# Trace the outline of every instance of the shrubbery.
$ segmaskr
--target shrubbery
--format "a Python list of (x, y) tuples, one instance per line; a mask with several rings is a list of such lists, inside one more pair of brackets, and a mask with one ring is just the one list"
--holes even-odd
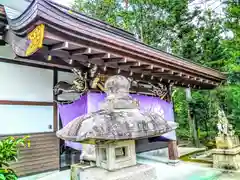
[(0, 140), (0, 180), (16, 180), (17, 178), (17, 176), (15, 172), (8, 166), (10, 166), (9, 163), (13, 161), (17, 161), (19, 150), (20, 147), (26, 147), (28, 144), (28, 148), (30, 145), (29, 136), (26, 136), (22, 138), (18, 138), (10, 137)]

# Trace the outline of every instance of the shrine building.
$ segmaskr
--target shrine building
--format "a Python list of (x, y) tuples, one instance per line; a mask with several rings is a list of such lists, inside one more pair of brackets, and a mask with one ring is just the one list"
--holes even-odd
[[(136, 39), (133, 34), (112, 26), (104, 22), (95, 19), (48, 0), (34, 0), (32, 1), (24, 1), (25, 8), (14, 10), (5, 5), (0, 5), (0, 80), (1, 84), (0, 93), (0, 116), (1, 120), (0, 137), (30, 135), (31, 147), (22, 150), (18, 162), (12, 164), (12, 168), (21, 176), (54, 170), (61, 170), (69, 167), (78, 158), (80, 151), (74, 145), (66, 143), (56, 137), (56, 131), (63, 127), (71, 117), (71, 113), (80, 111), (79, 109), (87, 107), (87, 111), (93, 111), (97, 102), (96, 97), (103, 93), (104, 78), (113, 75), (120, 74), (141, 84), (131, 87), (131, 93), (145, 106), (150, 106), (154, 99), (159, 105), (158, 111), (165, 115), (166, 120), (174, 121), (173, 105), (171, 95), (173, 86), (197, 89), (211, 89), (215, 88), (226, 79), (225, 75), (213, 69), (205, 67), (182, 58), (159, 50), (149, 46)], [(96, 87), (92, 88), (82, 97), (77, 94), (58, 97), (53, 92), (54, 86), (61, 81), (72, 83), (75, 77), (71, 70), (75, 68), (88, 73), (93, 67), (97, 68), (96, 76), (101, 77)], [(176, 135), (174, 132), (156, 139), (143, 139), (136, 142), (136, 152), (143, 152), (168, 147), (169, 159), (175, 161), (178, 157)], [(88, 98), (82, 101), (84, 97)]]

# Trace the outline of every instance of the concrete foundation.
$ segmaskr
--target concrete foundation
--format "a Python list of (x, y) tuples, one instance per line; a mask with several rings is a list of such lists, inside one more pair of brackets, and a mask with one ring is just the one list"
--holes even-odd
[(212, 151), (213, 161), (213, 167), (216, 168), (231, 169), (236, 170), (240, 169), (240, 151), (239, 138), (236, 136), (219, 136), (217, 137), (216, 138), (216, 145), (217, 149), (213, 149)]
[(240, 167), (240, 147), (236, 147), (232, 149), (216, 149), (212, 150), (213, 162), (213, 167), (216, 168), (230, 169), (234, 170), (238, 170)]
[(152, 166), (144, 164), (138, 164), (134, 166), (121, 169), (114, 171), (110, 171), (94, 166), (88, 165), (88, 166), (80, 164), (71, 166), (71, 180), (158, 180), (155, 168)]

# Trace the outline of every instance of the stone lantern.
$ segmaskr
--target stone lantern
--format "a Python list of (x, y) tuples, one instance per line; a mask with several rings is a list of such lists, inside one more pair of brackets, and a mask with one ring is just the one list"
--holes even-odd
[[(156, 179), (156, 175), (154, 170), (146, 165), (137, 165), (135, 146), (135, 140), (148, 137), (153, 137), (158, 136), (176, 129), (177, 128), (177, 124), (173, 122), (164, 120), (158, 113), (150, 112), (143, 112), (139, 110), (139, 104), (136, 100), (132, 99), (129, 93), (130, 84), (127, 78), (120, 75), (116, 75), (111, 77), (106, 81), (105, 86), (107, 96), (98, 111), (81, 116), (75, 119), (62, 129), (57, 132), (57, 136), (65, 140), (95, 145), (96, 159), (96, 167), (92, 167), (89, 171), (80, 172), (80, 179), (106, 179), (112, 177), (111, 180), (120, 179), (116, 177), (124, 175), (123, 180), (130, 177), (134, 176), (132, 168), (136, 168), (140, 171), (134, 173), (140, 173), (138, 179)], [(144, 171), (151, 171), (152, 178), (144, 176), (150, 175)], [(119, 173), (123, 170), (130, 173)], [(96, 172), (101, 173), (94, 178), (94, 174), (96, 176)], [(112, 175), (117, 172), (119, 174)], [(102, 174), (102, 178), (98, 177)], [(108, 174), (108, 178), (105, 175)]]

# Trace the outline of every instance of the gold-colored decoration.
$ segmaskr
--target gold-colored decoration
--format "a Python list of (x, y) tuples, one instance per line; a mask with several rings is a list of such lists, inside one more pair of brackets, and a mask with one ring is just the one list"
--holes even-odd
[(134, 98), (133, 103), (138, 107), (140, 107), (140, 104), (139, 100), (135, 99)]
[(98, 76), (93, 80), (92, 87), (94, 90), (97, 86), (101, 91), (106, 91), (105, 87), (104, 89), (104, 84), (108, 77), (105, 75), (99, 74), (100, 75), (96, 75)]
[(39, 25), (32, 31), (28, 34), (28, 37), (27, 37), (30, 42), (30, 43), (26, 51), (25, 55), (28, 56), (32, 55), (34, 53), (39, 49), (42, 48), (43, 44), (44, 34), (44, 28), (45, 28), (44, 24), (41, 24)]
[(101, 79), (97, 76), (93, 81), (92, 83), (92, 87), (91, 88), (95, 89), (96, 88), (98, 83), (100, 80)]
[(52, 56), (50, 55), (48, 55), (47, 60), (50, 61), (52, 60)]
[(72, 10), (68, 10), (69, 15), (70, 14), (73, 14), (73, 11)]
[(103, 85), (100, 84), (102, 83), (98, 83), (97, 85), (100, 90), (102, 91), (106, 91), (106, 90)]

